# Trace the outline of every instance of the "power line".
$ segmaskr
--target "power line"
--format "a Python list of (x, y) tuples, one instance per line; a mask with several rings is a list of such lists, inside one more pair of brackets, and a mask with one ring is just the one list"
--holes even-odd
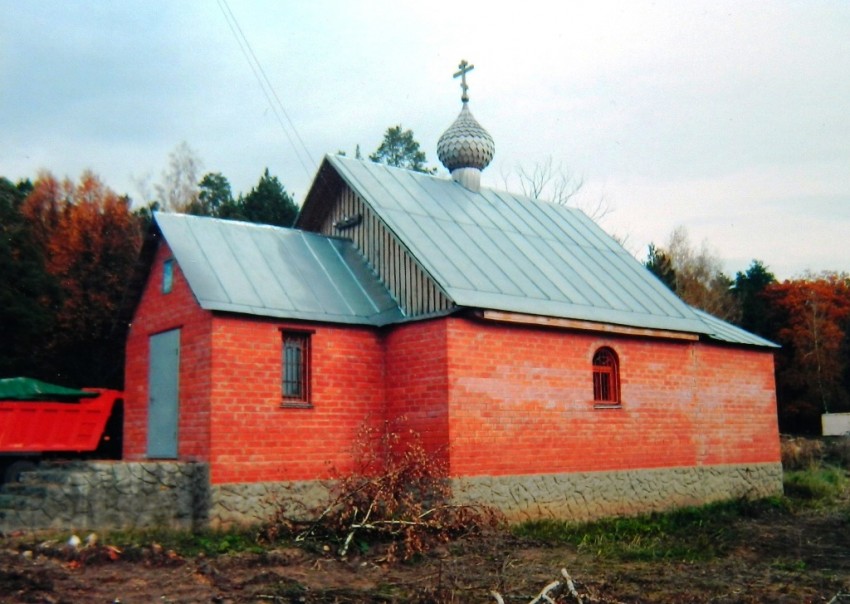
[[(226, 0), (217, 0), (218, 5), (226, 21), (253, 73), (280, 126), (293, 149), (298, 160), (308, 177), (312, 176), (317, 167), (308, 150), (264, 70), (261, 64)], [(298, 143), (293, 140), (290, 129)], [(286, 124), (281, 115), (285, 116)]]

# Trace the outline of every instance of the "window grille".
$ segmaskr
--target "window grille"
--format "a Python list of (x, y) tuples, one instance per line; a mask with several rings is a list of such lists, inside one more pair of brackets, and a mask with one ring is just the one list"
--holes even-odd
[(309, 334), (283, 332), (283, 380), (282, 387), (284, 400), (291, 402), (309, 402)]
[(620, 402), (618, 361), (616, 355), (612, 349), (605, 347), (596, 351), (593, 358), (593, 392), (594, 400), (601, 403), (610, 404), (619, 404)]

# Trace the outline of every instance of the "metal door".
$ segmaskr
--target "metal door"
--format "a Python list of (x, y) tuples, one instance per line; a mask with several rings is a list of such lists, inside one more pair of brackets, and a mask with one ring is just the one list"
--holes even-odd
[(177, 428), (178, 422), (179, 367), (180, 347), (180, 330), (177, 329), (150, 336), (149, 367), (148, 443), (147, 452), (148, 458), (177, 458), (178, 454)]

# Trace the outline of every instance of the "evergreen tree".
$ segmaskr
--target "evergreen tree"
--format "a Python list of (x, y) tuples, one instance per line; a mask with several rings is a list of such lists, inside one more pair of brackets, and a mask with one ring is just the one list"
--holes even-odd
[(432, 174), (436, 172), (436, 168), (427, 168), (426, 163), (426, 154), (420, 150), (420, 145), (414, 138), (412, 130), (402, 130), (401, 124), (387, 129), (381, 144), (375, 152), (369, 156), (370, 160), (377, 163), (382, 163), (390, 166), (399, 167), (423, 173)]
[(203, 216), (217, 216), (222, 208), (233, 202), (231, 187), (229, 181), (220, 173), (206, 173), (198, 184), (199, 193), (196, 200), (192, 202), (185, 208), (184, 213)]
[(768, 320), (768, 302), (764, 294), (767, 287), (776, 282), (775, 277), (760, 260), (753, 260), (746, 272), (737, 272), (732, 291), (738, 302), (741, 312), (739, 324), (744, 329), (767, 338), (775, 338), (775, 331)]
[(675, 292), (676, 282), (676, 275), (670, 259), (664, 250), (657, 247), (654, 243), (650, 243), (648, 247), (648, 255), (647, 259), (644, 263), (647, 269), (651, 272), (671, 290)]
[(267, 167), (257, 185), (245, 196), (240, 196), (237, 200), (223, 203), (219, 208), (218, 217), (222, 218), (289, 227), (293, 224), (298, 212), (298, 207), (280, 182), (277, 177), (270, 175)]
[(0, 377), (26, 376), (40, 378), (49, 378), (50, 370), (46, 363), (45, 349), (55, 325), (53, 309), (60, 295), (57, 281), (46, 271), (43, 251), (29, 223), (21, 212), (23, 202), (32, 185), (27, 181), (15, 185), (0, 176), (0, 339), (4, 344), (0, 349)]

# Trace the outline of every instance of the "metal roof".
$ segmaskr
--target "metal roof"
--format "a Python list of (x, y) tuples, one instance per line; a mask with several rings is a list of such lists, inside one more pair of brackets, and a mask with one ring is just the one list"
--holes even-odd
[(178, 214), (155, 213), (154, 218), (201, 307), (208, 310), (236, 312), (264, 316), (341, 323), (381, 325), (401, 319), (402, 313), (389, 293), (349, 241), (292, 229)]
[(724, 342), (766, 347), (779, 348), (779, 345), (724, 321), (710, 314), (695, 308), (691, 308), (697, 315), (707, 326), (710, 332), (708, 335), (713, 339)]
[(691, 308), (677, 297), (628, 252), (581, 211), (511, 193), (482, 188), (476, 193), (451, 180), (360, 160), (327, 155), (326, 162), (369, 205), (452, 300), (460, 306), (701, 334), (726, 342), (765, 346), (773, 344)]

